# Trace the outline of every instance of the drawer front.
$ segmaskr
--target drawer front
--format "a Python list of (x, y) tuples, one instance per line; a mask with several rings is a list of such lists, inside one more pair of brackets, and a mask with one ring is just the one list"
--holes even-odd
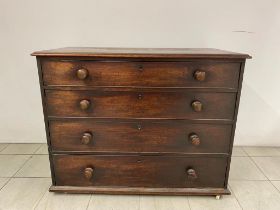
[(61, 61), (49, 61), (42, 61), (43, 79), (45, 85), (52, 85), (97, 86), (135, 86), (158, 87), (218, 87), (237, 88), (240, 68), (240, 63), (216, 63), (203, 61), (197, 62), (105, 62), (83, 61), (75, 61), (71, 62)]
[(66, 151), (109, 152), (175, 152), (192, 153), (228, 153), (231, 133), (232, 125), (204, 124), (188, 124), (180, 121), (164, 122), (152, 122), (148, 121), (138, 122), (124, 122), (108, 121), (86, 120), (73, 120), (69, 121), (53, 120), (49, 122), (52, 149), (55, 151)]
[(199, 187), (223, 187), (225, 179), (227, 158), (207, 157), (202, 158), (177, 156), (113, 156), (75, 155), (53, 155), (55, 178), (56, 176), (56, 184), (64, 186), (109, 186), (142, 187)]
[(117, 118), (157, 118), (200, 119), (232, 119), (234, 112), (236, 93), (220, 93), (184, 92), (146, 92), (142, 93), (132, 92), (112, 92), (78, 91), (46, 90), (46, 96), (48, 115), (50, 116), (67, 117), (94, 117)]

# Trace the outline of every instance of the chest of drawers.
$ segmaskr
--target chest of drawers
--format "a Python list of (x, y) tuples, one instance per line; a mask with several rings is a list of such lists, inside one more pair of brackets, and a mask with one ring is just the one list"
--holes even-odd
[(230, 194), (227, 185), (233, 141), (245, 61), (250, 55), (211, 49), (159, 49), (105, 48), (63, 48), (54, 50), (39, 51), (32, 54), (37, 58), (50, 163), (52, 175), (52, 185), (49, 190), (58, 192), (81, 193), (134, 194), (213, 195)]

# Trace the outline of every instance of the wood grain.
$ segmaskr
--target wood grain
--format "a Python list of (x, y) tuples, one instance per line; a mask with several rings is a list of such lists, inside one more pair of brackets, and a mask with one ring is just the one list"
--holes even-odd
[[(147, 120), (139, 122), (139, 121), (130, 122), (126, 121), (75, 120), (68, 121), (58, 120), (52, 120), (49, 125), (50, 127), (52, 149), (55, 151), (103, 152), (133, 152), (137, 153), (142, 152), (157, 152), (166, 153), (170, 152), (185, 153), (228, 153), (229, 149), (228, 145), (230, 140), (231, 131), (232, 125), (228, 124), (221, 125), (219, 124), (189, 124), (185, 122), (177, 121), (160, 121), (156, 122)], [(190, 139), (190, 134), (195, 133), (200, 137), (200, 144), (197, 146), (193, 145)], [(92, 141), (85, 145), (82, 141), (83, 134), (88, 132), (91, 133), (93, 137)]]
[[(162, 118), (195, 119), (232, 119), (234, 111), (234, 103), (236, 95), (235, 93), (205, 93), (185, 92), (181, 93), (173, 92), (165, 92), (159, 93), (147, 92), (143, 93), (139, 92), (102, 92), (80, 91), (52, 91), (46, 90), (46, 100), (48, 108), (48, 116), (69, 117), (76, 117), (123, 118)], [(198, 100), (203, 104), (203, 111), (199, 112), (195, 112), (192, 107), (192, 102)], [(87, 110), (82, 110), (79, 106), (81, 100), (89, 100), (91, 105)], [(140, 94), (142, 98), (138, 98)]]
[(128, 195), (163, 195), (218, 195), (228, 195), (232, 193), (226, 188), (157, 188), (135, 187), (113, 187), (79, 186), (56, 186), (52, 185), (50, 188), (51, 193), (52, 192), (69, 193), (83, 193), (90, 194), (88, 193), (99, 194), (108, 194), (117, 195), (121, 194)]
[(112, 58), (173, 58), (189, 58), (187, 59), (194, 58), (211, 58), (213, 59), (218, 58), (222, 58), (241, 59), (252, 58), (248, 54), (238, 53), (222, 50), (210, 48), (105, 48), (83, 47), (68, 47), (62, 48), (57, 49), (40, 51), (34, 52), (30, 55), (37, 56), (60, 56), (85, 57), (85, 56), (89, 57)]
[[(210, 87), (237, 88), (239, 75), (240, 63), (226, 63), (206, 61), (192, 62), (113, 62), (67, 61), (59, 61), (47, 60), (42, 62), (43, 76), (45, 85), (68, 86), (130, 86), (157, 87)], [(196, 75), (197, 71), (203, 71), (205, 74), (205, 78), (203, 81), (199, 81)], [(80, 74), (81, 69), (88, 72), (87, 76), (83, 79), (78, 78)]]
[[(220, 188), (224, 186), (227, 158), (205, 157), (196, 158), (180, 156), (171, 157), (167, 156), (127, 156), (85, 155), (80, 156), (76, 155), (55, 155), (53, 156), (56, 180), (58, 185), (67, 186), (105, 186), (150, 187), (171, 187), (180, 188), (209, 187)], [(84, 177), (84, 170), (88, 167), (94, 168), (94, 172), (92, 178), (89, 180)], [(196, 172), (198, 179), (188, 179), (187, 172), (186, 172), (189, 168), (193, 168)]]

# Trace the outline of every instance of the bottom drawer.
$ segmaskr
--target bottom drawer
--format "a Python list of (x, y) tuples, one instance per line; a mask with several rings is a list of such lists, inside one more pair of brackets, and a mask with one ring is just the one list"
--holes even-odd
[(146, 187), (193, 188), (211, 187), (220, 188), (224, 188), (226, 170), (227, 158), (225, 157), (203, 157), (169, 156), (123, 156), (117, 156), (113, 155), (109, 156), (101, 155), (53, 155), (55, 179), (58, 186), (89, 186), (134, 187)]

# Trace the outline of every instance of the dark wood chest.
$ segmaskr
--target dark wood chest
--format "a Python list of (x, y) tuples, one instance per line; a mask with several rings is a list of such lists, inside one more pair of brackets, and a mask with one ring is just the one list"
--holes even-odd
[(41, 51), (33, 53), (37, 58), (49, 154), (52, 176), (51, 191), (81, 193), (136, 194), (182, 194), (217, 195), (230, 193), (227, 187), (233, 141), (245, 61), (250, 55), (212, 49), (165, 49), (99, 48), (63, 48), (61, 49)]

